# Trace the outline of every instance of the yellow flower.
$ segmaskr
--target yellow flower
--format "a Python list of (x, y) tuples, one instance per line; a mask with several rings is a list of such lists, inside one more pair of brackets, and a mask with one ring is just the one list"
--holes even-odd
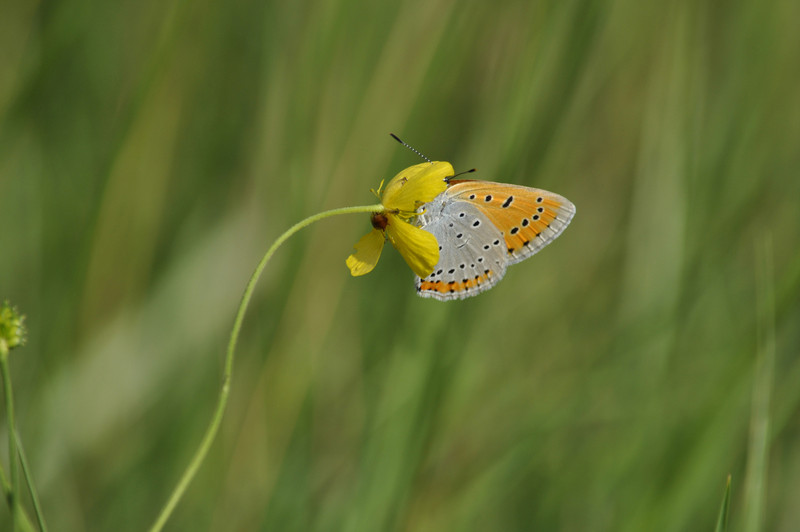
[(398, 173), (383, 190), (378, 191), (384, 211), (372, 213), (371, 220), (374, 229), (359, 240), (355, 247), (355, 252), (347, 258), (346, 263), (354, 277), (369, 273), (378, 262), (384, 243), (387, 238), (400, 253), (414, 273), (423, 278), (429, 275), (439, 260), (439, 252), (438, 243), (433, 235), (413, 225), (414, 219), (418, 216), (417, 209), (423, 204), (429, 202), (448, 187), (446, 179), (453, 176), (453, 169), (449, 162), (434, 162), (414, 165)]

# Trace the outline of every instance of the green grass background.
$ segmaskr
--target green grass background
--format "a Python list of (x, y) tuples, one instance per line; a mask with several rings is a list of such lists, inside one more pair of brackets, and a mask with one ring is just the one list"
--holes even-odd
[[(728, 474), (732, 473), (731, 522), (734, 531), (795, 530), (800, 526), (800, 36), (800, 3), (760, 0), (645, 2), (632, 0), (455, 2), (450, 0), (286, 2), (11, 0), (0, 7), (0, 293), (28, 315), (29, 344), (11, 355), (19, 425), (51, 530), (141, 530), (150, 525), (201, 438), (216, 400), (227, 338), (246, 279), (269, 244), (295, 221), (328, 208), (372, 203), (370, 188), (420, 159), (390, 139), (392, 131), (434, 159), (451, 161), (458, 171), (478, 167), (478, 178), (546, 188), (572, 199), (578, 212), (570, 228), (540, 255), (512, 268), (496, 288), (473, 299), (447, 304), (415, 297), (412, 273), (390, 247), (373, 274), (352, 279), (343, 261), (370, 224), (365, 214), (326, 220), (299, 234), (277, 253), (257, 288), (237, 353), (231, 400), (217, 443), (167, 528), (171, 530), (393, 531), (488, 530), (713, 531)], [(9, 529), (9, 512), (1, 509), (0, 530)]]

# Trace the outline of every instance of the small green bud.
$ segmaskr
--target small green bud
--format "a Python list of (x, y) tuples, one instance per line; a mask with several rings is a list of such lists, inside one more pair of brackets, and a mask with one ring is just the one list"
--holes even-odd
[(0, 306), (0, 352), (9, 350), (25, 343), (27, 332), (24, 323), (25, 317), (18, 312), (16, 308), (10, 306), (9, 302), (5, 301)]

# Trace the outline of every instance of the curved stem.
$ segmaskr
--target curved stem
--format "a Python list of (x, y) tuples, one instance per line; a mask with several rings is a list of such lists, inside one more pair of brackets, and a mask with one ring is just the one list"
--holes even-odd
[(216, 435), (224, 413), (229, 393), (236, 345), (245, 313), (256, 284), (269, 260), (276, 250), (290, 237), (301, 229), (317, 221), (333, 216), (343, 214), (382, 212), (385, 208), (380, 204), (366, 206), (348, 207), (326, 211), (307, 218), (296, 224), (279, 237), (265, 253), (248, 282), (238, 308), (227, 349), (222, 384), (216, 409), (204, 436), (188, 467), (183, 474), (150, 530), (156, 532), (161, 530), (190, 483), (205, 458)]

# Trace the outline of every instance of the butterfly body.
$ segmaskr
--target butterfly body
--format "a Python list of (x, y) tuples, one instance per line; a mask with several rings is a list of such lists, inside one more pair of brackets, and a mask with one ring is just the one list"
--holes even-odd
[(417, 277), (416, 286), (419, 296), (444, 300), (461, 299), (475, 295), (489, 289), (502, 279), (508, 266), (532, 256), (557, 237), (567, 227), (575, 213), (575, 206), (562, 196), (544, 190), (515, 185), (472, 180), (451, 180), (447, 189), (421, 208), (418, 220), (419, 226), (435, 236), (439, 244), (439, 260), (431, 274), (424, 278)]

